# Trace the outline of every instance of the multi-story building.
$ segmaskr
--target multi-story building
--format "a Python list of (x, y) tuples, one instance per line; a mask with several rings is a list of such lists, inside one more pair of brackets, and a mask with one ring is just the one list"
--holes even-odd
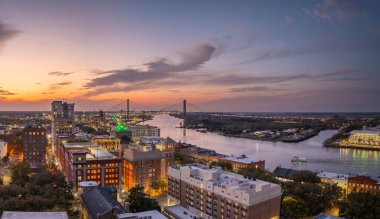
[(163, 154), (164, 160), (162, 163), (161, 172), (161, 178), (167, 180), (167, 172), (170, 165), (171, 167), (174, 163), (174, 155), (175, 151), (174, 147), (176, 143), (174, 140), (168, 137), (166, 138), (161, 140), (161, 142), (156, 144), (155, 146), (156, 150), (159, 150)]
[(151, 211), (146, 211), (134, 213), (128, 213), (118, 214), (116, 217), (116, 219), (167, 219), (167, 217), (166, 217), (162, 214), (156, 210), (149, 210)]
[(255, 168), (261, 170), (265, 170), (265, 161), (263, 160), (259, 160), (248, 157), (244, 155), (238, 156), (231, 155), (220, 159), (220, 160), (231, 164), (233, 171), (236, 171), (240, 169), (247, 168)]
[(7, 156), (8, 153), (7, 148), (7, 142), (2, 140), (0, 140), (0, 159)]
[(47, 143), (46, 130), (40, 122), (36, 121), (29, 121), (23, 130), (22, 140), (23, 140), (22, 146), (23, 156), (23, 160), (30, 165), (31, 169), (35, 169), (36, 170), (41, 168), (45, 165), (46, 161), (46, 151)]
[(340, 187), (342, 188), (342, 192), (345, 193), (347, 193), (349, 175), (345, 174), (332, 173), (330, 172), (320, 171), (317, 175), (321, 180), (321, 182), (333, 184), (335, 184)]
[(94, 145), (98, 145), (103, 147), (110, 151), (114, 151), (114, 150), (118, 151), (122, 148), (120, 148), (120, 144), (121, 140), (120, 139), (113, 136), (105, 135), (98, 135), (92, 137), (91, 142)]
[(380, 146), (380, 129), (379, 127), (369, 128), (364, 127), (363, 130), (355, 130), (351, 132), (349, 139), (349, 143), (354, 145), (371, 146)]
[(52, 107), (52, 121), (51, 128), (52, 128), (51, 132), (53, 149), (56, 150), (57, 147), (59, 142), (58, 141), (58, 137), (63, 136), (67, 136), (65, 137), (72, 135), (74, 132), (75, 127), (74, 120), (75, 122), (74, 113), (74, 103), (68, 103), (60, 101), (53, 101), (51, 105)]
[(250, 180), (245, 178), (241, 175), (222, 171), (221, 168), (209, 168), (202, 165), (196, 164), (190, 165), (169, 167), (168, 174), (169, 177), (168, 196), (169, 201), (179, 204), (205, 219), (216, 218), (244, 219), (259, 218), (279, 218), (280, 213), (281, 189), (279, 185), (259, 180)]
[(368, 191), (380, 193), (380, 176), (371, 172), (366, 172), (362, 173), (357, 175), (358, 176), (349, 177), (348, 180), (348, 193), (350, 193), (356, 191)]
[(143, 185), (146, 190), (148, 191), (162, 180), (166, 180), (166, 176), (163, 176), (162, 172), (165, 166), (165, 161), (164, 156), (162, 152), (158, 150), (153, 150), (152, 146), (140, 145), (131, 145), (124, 151), (123, 162), (123, 174), (124, 188), (128, 190), (138, 185)]
[(160, 136), (160, 129), (157, 127), (146, 125), (131, 125), (126, 128), (131, 132), (131, 140), (136, 142), (139, 141), (141, 136)]
[(58, 148), (58, 160), (65, 175), (68, 181), (72, 183), (74, 187), (78, 187), (79, 183), (83, 181), (95, 181), (101, 186), (113, 186), (119, 188), (121, 184), (122, 166), (120, 158), (112, 154), (106, 149), (100, 146), (95, 146), (89, 143), (77, 142), (67, 142), (66, 140), (62, 140)]

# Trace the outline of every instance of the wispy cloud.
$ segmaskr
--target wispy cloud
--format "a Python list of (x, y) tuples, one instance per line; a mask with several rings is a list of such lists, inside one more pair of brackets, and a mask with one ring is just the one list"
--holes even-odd
[(2, 89), (0, 86), (0, 95), (3, 96), (8, 96), (15, 95), (17, 94), (8, 90)]
[(55, 84), (50, 84), (49, 89), (50, 91), (59, 89), (66, 86), (70, 85), (73, 83), (70, 81), (63, 81), (65, 82), (53, 83)]
[(0, 46), (6, 41), (18, 35), (21, 32), (18, 30), (14, 29), (0, 20)]
[(281, 91), (288, 90), (285, 88), (274, 88), (266, 86), (254, 86), (252, 87), (234, 87), (227, 90), (227, 91), (232, 92), (238, 92), (236, 93), (245, 92), (252, 92), (269, 91)]
[(304, 13), (309, 16), (322, 20), (330, 20), (347, 21), (361, 17), (366, 16), (366, 11), (362, 1), (356, 0), (324, 0), (322, 3), (318, 4), (313, 8), (309, 9), (303, 9)]
[(54, 72), (49, 72), (48, 75), (57, 76), (67, 76), (72, 74), (74, 72), (66, 72), (56, 71), (52, 71)]

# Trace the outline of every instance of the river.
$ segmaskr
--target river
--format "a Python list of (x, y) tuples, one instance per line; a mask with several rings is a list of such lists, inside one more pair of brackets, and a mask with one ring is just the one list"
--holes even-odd
[[(228, 155), (232, 154), (237, 155), (243, 154), (258, 159), (262, 159), (266, 161), (266, 169), (272, 171), (278, 166), (296, 169), (307, 169), (315, 171), (325, 171), (348, 174), (348, 173), (355, 174), (366, 171), (371, 171), (378, 174), (380, 173), (380, 151), (372, 151), (356, 149), (330, 148), (323, 147), (323, 141), (338, 132), (334, 130), (328, 130), (320, 132), (319, 135), (297, 143), (289, 143), (253, 140), (240, 138), (222, 136), (215, 133), (203, 133), (189, 129), (175, 128), (182, 120), (165, 114), (161, 114), (156, 116), (151, 120), (144, 123), (161, 128), (161, 137), (170, 137), (176, 141), (186, 142), (197, 146), (214, 150), (219, 153)], [(307, 158), (307, 163), (294, 165), (290, 159), (295, 156), (303, 157)]]

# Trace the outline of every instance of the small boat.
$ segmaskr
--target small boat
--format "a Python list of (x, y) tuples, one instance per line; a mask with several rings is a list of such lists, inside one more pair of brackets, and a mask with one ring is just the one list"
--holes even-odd
[(291, 162), (296, 163), (306, 163), (307, 161), (307, 159), (305, 158), (300, 157), (296, 156), (295, 156), (291, 159)]

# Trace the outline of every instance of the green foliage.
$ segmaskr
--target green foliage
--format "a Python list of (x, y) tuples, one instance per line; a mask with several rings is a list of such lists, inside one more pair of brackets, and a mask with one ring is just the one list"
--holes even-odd
[(293, 174), (292, 179), (295, 182), (301, 182), (316, 183), (320, 183), (321, 181), (319, 177), (318, 177), (316, 173), (308, 170), (303, 170), (298, 172), (297, 172)]
[(223, 169), (221, 170), (228, 171), (232, 172), (233, 170), (231, 163), (222, 161), (220, 160), (216, 161), (213, 161), (209, 163), (209, 167), (215, 166), (219, 166)]
[(24, 162), (19, 162), (17, 163), (12, 165), (11, 168), (11, 184), (15, 184), (17, 185), (24, 186), (29, 182), (30, 178), (31, 171), (29, 166), (30, 165)]
[(129, 194), (128, 199), (130, 205), (129, 207), (131, 212), (138, 212), (152, 210), (156, 210), (160, 211), (160, 208), (157, 201), (149, 196), (146, 192), (145, 194), (144, 187), (141, 185), (137, 185), (137, 186), (129, 190)]
[(340, 212), (339, 210), (340, 216), (347, 218), (359, 219), (364, 218), (379, 218), (380, 212), (380, 194), (374, 193), (368, 191), (364, 192), (363, 190), (359, 192), (355, 192), (351, 193), (343, 200), (339, 204)]
[(251, 178), (257, 179), (274, 183), (280, 183), (278, 179), (276, 179), (275, 175), (274, 175), (270, 172), (261, 170), (254, 168), (244, 168), (240, 170), (239, 169), (238, 173), (246, 177)]
[[(4, 186), (0, 187), (0, 212), (5, 210), (10, 211), (47, 211), (51, 210), (58, 211), (67, 211), (71, 215), (75, 215), (78, 213), (73, 210), (73, 205), (74, 197), (72, 193), (72, 186), (65, 181), (63, 174), (59, 171), (55, 165), (49, 165), (38, 173), (29, 178), (29, 180), (23, 185), (18, 183), (14, 183), (8, 186)], [(27, 168), (27, 166), (18, 164), (17, 169)], [(17, 174), (21, 176), (25, 174)], [(12, 183), (14, 180), (12, 177)]]
[(341, 195), (341, 188), (334, 184), (320, 183), (321, 184), (306, 182), (296, 182), (286, 182), (282, 184), (283, 188), (283, 196), (281, 207), (281, 214), (285, 217), (293, 217), (293, 218), (309, 216), (318, 214), (332, 208), (337, 202)]

